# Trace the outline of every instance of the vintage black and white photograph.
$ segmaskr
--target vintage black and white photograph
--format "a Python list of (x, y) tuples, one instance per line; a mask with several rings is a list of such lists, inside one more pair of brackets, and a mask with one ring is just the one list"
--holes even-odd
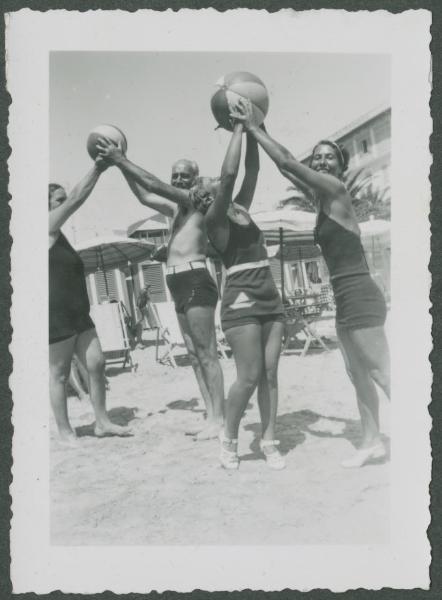
[[(17, 591), (78, 591), (172, 589), (283, 589), (294, 579), (269, 576), (269, 588), (223, 566), (212, 587), (198, 579), (198, 571), (214, 568), (210, 547), (220, 561), (226, 552), (232, 565), (241, 546), (259, 549), (259, 558), (246, 568), (281, 561), (274, 573), (290, 568), (291, 548), (304, 565), (330, 561), (345, 552), (357, 562), (340, 581), (341, 565), (330, 579), (301, 575), (301, 587), (353, 587), (394, 585), (396, 574), (381, 565), (399, 560), (393, 548), (406, 548), (401, 566), (402, 586), (425, 586), (429, 555), (425, 531), (428, 524), (429, 439), (429, 368), (425, 352), (430, 342), (426, 298), (428, 249), (429, 87), (422, 75), (429, 64), (426, 12), (400, 15), (402, 28), (387, 14), (348, 15), (351, 34), (333, 10), (322, 16), (262, 13), (195, 11), (160, 15), (145, 10), (141, 21), (126, 13), (74, 15), (55, 10), (51, 15), (17, 14), (10, 47), (36, 18), (47, 25), (51, 43), (36, 58), (36, 70), (45, 68), (41, 95), (28, 99), (35, 127), (29, 152), (38, 181), (34, 188), (25, 148), (12, 165), (13, 222), (36, 240), (15, 253), (16, 307), (27, 289), (40, 298), (29, 339), (15, 327), (14, 355), (40, 347), (39, 362), (29, 372), (15, 371), (15, 404), (36, 376), (26, 401), (38, 415), (33, 434), (46, 458), (44, 484), (37, 484), (45, 514), (40, 526), (51, 556), (66, 566), (45, 581), (37, 574), (20, 584), (21, 566), (14, 571)], [(415, 32), (417, 52), (408, 72), (410, 87), (421, 85), (422, 104), (410, 115), (403, 87), (405, 60), (398, 59), (407, 31)], [(173, 546), (172, 562), (193, 547), (196, 564), (186, 573), (159, 584), (163, 552)], [(18, 121), (27, 103), (13, 68), (29, 72), (29, 47), (11, 63), (13, 114)], [(129, 559), (142, 549), (144, 560), (155, 550), (158, 574), (131, 581)], [(17, 549), (25, 530), (19, 518), (27, 478), (17, 462), (14, 496)], [(420, 474), (408, 496), (414, 523), (405, 533), (399, 510), (411, 478), (400, 480), (406, 467)], [(120, 548), (129, 553), (106, 581), (94, 571), (93, 560), (99, 561), (101, 547), (114, 562)], [(75, 559), (90, 557), (87, 573), (60, 580)], [(16, 451), (21, 451), (21, 426), (31, 415), (15, 409)], [(237, 43), (229, 43), (253, 17), (257, 26)], [(142, 22), (153, 36), (143, 47), (135, 42)], [(402, 572), (413, 552), (420, 554), (414, 572)], [(259, 31), (272, 35), (276, 44), (256, 44)], [(31, 212), (25, 209), (26, 186), (33, 191)], [(414, 164), (403, 143), (413, 137)], [(12, 121), (13, 133), (25, 135), (26, 128)], [(416, 169), (412, 184), (407, 181), (411, 164)], [(374, 556), (372, 568), (361, 557)], [(292, 27), (300, 39), (289, 39)], [(36, 474), (28, 462), (28, 478)], [(218, 40), (229, 30), (224, 46)], [(164, 31), (167, 39), (154, 44)]]

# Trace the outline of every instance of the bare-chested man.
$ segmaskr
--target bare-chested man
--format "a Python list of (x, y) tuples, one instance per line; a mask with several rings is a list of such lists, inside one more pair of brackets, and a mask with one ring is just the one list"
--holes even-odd
[(214, 318), (215, 309), (218, 299), (217, 287), (206, 267), (207, 243), (208, 245), (204, 215), (193, 206), (189, 196), (189, 191), (198, 177), (198, 167), (195, 162), (187, 160), (179, 160), (172, 166), (171, 185), (164, 183), (153, 175), (129, 161), (120, 147), (114, 145), (110, 140), (101, 139), (98, 148), (104, 159), (114, 164), (121, 170), (131, 189), (141, 203), (173, 219), (167, 259), (167, 283), (174, 301), (178, 319), (183, 336), (207, 411), (207, 424), (197, 435), (197, 439), (210, 439), (218, 436), (223, 420), (224, 391), (222, 371), (218, 359)]

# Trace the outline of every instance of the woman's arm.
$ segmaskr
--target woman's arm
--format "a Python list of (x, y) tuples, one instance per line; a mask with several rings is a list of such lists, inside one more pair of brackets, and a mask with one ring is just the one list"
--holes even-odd
[(337, 195), (342, 193), (345, 189), (344, 184), (336, 178), (330, 175), (317, 172), (297, 161), (291, 153), (283, 146), (270, 137), (265, 131), (256, 124), (253, 117), (253, 112), (249, 101), (239, 100), (234, 110), (231, 114), (232, 118), (239, 120), (243, 123), (245, 128), (257, 141), (274, 162), (282, 173), (287, 172), (298, 178), (306, 185), (316, 191), (330, 195)]
[(313, 201), (314, 201), (314, 195), (311, 188), (306, 185), (305, 183), (288, 171), (281, 170), (282, 175), (294, 184), (294, 186), (300, 189), (304, 193), (306, 197)]
[(128, 160), (123, 151), (121, 145), (116, 145), (111, 141), (106, 138), (99, 138), (97, 145), (100, 155), (107, 161), (117, 166), (126, 178), (128, 177), (148, 192), (154, 193), (167, 199), (176, 204), (188, 204), (188, 192), (165, 183), (155, 176)]
[(222, 166), (219, 186), (214, 200), (207, 212), (206, 219), (209, 226), (214, 228), (227, 217), (227, 211), (232, 201), (233, 190), (236, 180), (238, 174), (241, 151), (243, 124), (237, 122), (234, 126), (233, 134), (230, 141)]
[(91, 193), (95, 186), (101, 174), (107, 167), (103, 160), (97, 159), (92, 169), (86, 175), (72, 190), (65, 201), (61, 205), (49, 212), (49, 234), (52, 235), (56, 234), (67, 220), (85, 201)]
[(159, 212), (168, 217), (173, 217), (176, 210), (176, 204), (164, 198), (158, 196), (152, 193), (147, 192), (142, 188), (127, 174), (123, 173), (124, 176), (130, 188), (141, 204), (142, 204)]
[(259, 170), (259, 158), (258, 145), (255, 139), (249, 134), (247, 134), (247, 141), (245, 161), (245, 175), (240, 190), (235, 198), (234, 202), (241, 205), (248, 210), (252, 203), (256, 187)]

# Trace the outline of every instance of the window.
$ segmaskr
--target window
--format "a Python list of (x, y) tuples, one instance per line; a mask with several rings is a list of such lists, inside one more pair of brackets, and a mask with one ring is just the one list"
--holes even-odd
[(149, 264), (143, 264), (142, 267), (144, 283), (151, 285), (149, 292), (152, 302), (165, 302), (167, 299), (165, 287), (165, 283), (163, 273), (162, 264), (154, 263)]
[(369, 148), (368, 143), (366, 139), (362, 140), (362, 152), (365, 154), (369, 152)]
[(97, 297), (99, 304), (106, 300), (118, 300), (118, 294), (117, 290), (115, 274), (114, 270), (109, 270), (104, 272), (102, 271), (97, 271), (94, 275), (95, 282), (97, 291)]

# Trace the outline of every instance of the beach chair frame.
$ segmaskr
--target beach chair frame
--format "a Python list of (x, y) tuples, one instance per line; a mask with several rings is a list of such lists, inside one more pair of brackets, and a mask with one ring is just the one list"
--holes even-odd
[[(136, 367), (132, 358), (130, 340), (125, 319), (125, 308), (120, 300), (119, 302), (91, 306), (91, 315), (96, 327), (98, 338), (99, 338), (106, 364), (117, 364), (122, 363), (123, 370), (127, 363), (133, 373)], [(117, 325), (117, 331), (115, 337), (119, 340), (109, 343), (107, 336), (111, 327)], [(106, 311), (110, 319), (105, 318)]]
[(285, 338), (281, 353), (285, 353), (288, 349), (290, 343), (293, 339), (297, 339), (297, 333), (303, 333), (305, 337), (305, 341), (302, 349), (300, 352), (300, 357), (305, 357), (313, 341), (317, 341), (326, 352), (331, 351), (322, 338), (322, 336), (318, 334), (303, 314), (292, 306), (286, 308)]
[[(155, 360), (161, 364), (168, 364), (174, 368), (178, 368), (175, 358), (176, 350), (184, 347), (185, 351), (184, 354), (187, 354), (187, 349), (181, 334), (173, 303), (167, 302), (163, 303), (152, 303), (151, 307), (157, 324), (156, 335)], [(176, 319), (176, 328), (170, 325), (166, 325), (160, 315), (160, 306), (164, 307), (166, 305), (169, 309), (171, 319)], [(164, 352), (160, 354), (160, 346), (161, 342), (164, 346)]]

